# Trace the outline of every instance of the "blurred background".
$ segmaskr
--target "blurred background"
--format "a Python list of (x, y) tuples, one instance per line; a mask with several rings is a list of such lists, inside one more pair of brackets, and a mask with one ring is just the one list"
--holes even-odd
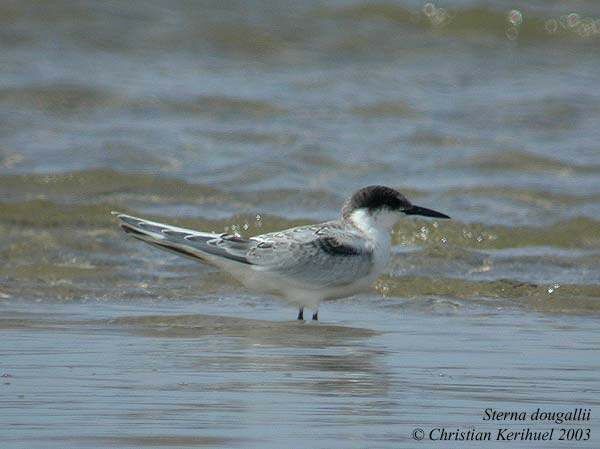
[[(0, 291), (5, 327), (16, 347), (46, 355), (41, 376), (53, 376), (51, 354), (39, 348), (35, 331), (61, 310), (61, 324), (45, 337), (64, 354), (70, 340), (55, 329), (71, 329), (76, 317), (97, 320), (129, 313), (209, 313), (278, 321), (294, 316), (293, 309), (249, 294), (225, 274), (129, 240), (121, 234), (109, 212), (116, 210), (189, 227), (249, 235), (336, 217), (343, 200), (357, 188), (373, 183), (395, 186), (415, 202), (452, 215), (452, 222), (408, 219), (395, 229), (393, 262), (373, 294), (324, 305), (323, 320), (397, 329), (400, 317), (418, 315), (431, 329), (456, 326), (453, 336), (465, 329), (442, 318), (510, 310), (505, 339), (514, 334), (514, 347), (501, 339), (491, 346), (517, 348), (532, 335), (518, 331), (539, 324), (551, 336), (568, 320), (575, 330), (566, 347), (589, 347), (598, 342), (584, 316), (600, 312), (600, 2), (539, 0), (355, 1), (16, 1), (5, 0), (0, 3)], [(370, 382), (357, 392), (337, 384), (283, 385), (316, 395), (331, 390), (380, 401), (377, 411), (394, 417), (394, 358), (384, 361), (392, 372), (380, 373), (369, 342), (356, 365), (344, 358), (309, 366), (310, 373), (359, 372)], [(448, 373), (417, 358), (403, 388), (414, 384), (416, 399), (429, 380)], [(12, 408), (43, 421), (53, 414), (15, 399)], [(286, 330), (257, 325), (267, 336), (259, 344), (282, 343)], [(237, 323), (201, 335), (247, 336)], [(296, 370), (308, 368), (300, 358), (294, 363), (268, 361), (267, 368)], [(549, 383), (535, 394), (574, 394), (572, 389)], [(463, 342), (485, 341), (485, 325), (466, 332)], [(428, 392), (435, 407), (457, 396), (435, 397), (442, 390), (436, 383)], [(168, 317), (143, 326), (193, 326)], [(511, 385), (520, 402), (533, 387), (518, 383)], [(14, 372), (31, 363), (8, 351)], [(94, 366), (94, 355), (86, 353), (70, 365)], [(401, 339), (426, 344), (416, 327)], [(233, 371), (259, 369), (236, 360), (227, 366)], [(517, 370), (503, 375), (519, 380), (527, 363), (522, 359)], [(180, 446), (202, 444), (204, 440), (163, 440)], [(269, 415), (255, 433), (269, 432), (268, 423), (281, 417)], [(119, 420), (106, 417), (104, 432), (113, 432)], [(333, 334), (327, 333), (311, 347), (327, 347)], [(302, 422), (302, 410), (288, 410), (290, 421)], [(136, 358), (131, 354), (110, 360), (116, 365)], [(586, 393), (600, 391), (597, 384), (574, 389)], [(119, 345), (114, 342), (94, 354), (106, 354)], [(160, 344), (150, 359), (165, 357)], [(238, 410), (213, 409), (227, 417)], [(339, 434), (333, 432), (328, 444), (335, 446)], [(174, 376), (171, 386), (190, 380)], [(440, 336), (439, 351), (449, 342)], [(478, 374), (493, 379), (494, 370)], [(543, 365), (539, 347), (534, 358)], [(290, 407), (287, 396), (279, 407)], [(477, 411), (480, 404), (464, 403)]]

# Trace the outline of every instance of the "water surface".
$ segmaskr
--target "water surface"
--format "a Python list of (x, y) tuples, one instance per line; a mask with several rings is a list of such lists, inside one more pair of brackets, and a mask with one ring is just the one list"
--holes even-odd
[[(481, 416), (485, 407), (514, 410), (592, 408), (594, 439), (570, 447), (598, 447), (600, 268), (600, 105), (599, 4), (594, 2), (463, 0), (450, 3), (338, 1), (70, 2), (4, 2), (0, 7), (0, 370), (0, 437), (11, 447), (390, 447), (415, 447), (412, 429), (442, 426), (486, 428)], [(322, 305), (320, 323), (296, 323), (294, 310), (274, 299), (251, 295), (226, 274), (130, 241), (116, 228), (110, 209), (190, 227), (249, 235), (336, 217), (344, 198), (357, 188), (374, 183), (395, 186), (418, 204), (448, 213), (453, 221), (407, 219), (394, 229), (394, 260), (371, 293)]]

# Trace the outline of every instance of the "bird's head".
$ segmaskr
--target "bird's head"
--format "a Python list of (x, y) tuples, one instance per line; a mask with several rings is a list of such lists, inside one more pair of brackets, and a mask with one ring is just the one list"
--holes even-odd
[(348, 220), (361, 227), (374, 227), (390, 230), (400, 218), (406, 215), (418, 215), (437, 218), (448, 219), (451, 217), (434, 210), (414, 205), (403, 195), (395, 189), (389, 187), (377, 185), (362, 188), (354, 193), (345, 203), (342, 209), (342, 216), (344, 220)]

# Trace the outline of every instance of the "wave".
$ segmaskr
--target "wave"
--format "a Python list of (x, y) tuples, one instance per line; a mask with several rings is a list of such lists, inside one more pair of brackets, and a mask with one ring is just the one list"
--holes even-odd
[(504, 171), (508, 170), (515, 171), (534, 172), (538, 171), (555, 172), (562, 175), (585, 173), (600, 173), (600, 166), (596, 165), (580, 165), (564, 162), (560, 160), (539, 155), (530, 152), (518, 150), (508, 150), (504, 151), (496, 151), (478, 155), (465, 160), (466, 166), (475, 167), (482, 170)]
[(263, 100), (218, 95), (210, 96), (199, 95), (191, 98), (181, 99), (159, 98), (140, 100), (130, 102), (127, 106), (130, 110), (141, 112), (146, 112), (149, 110), (165, 111), (170, 113), (206, 115), (221, 117), (228, 116), (245, 116), (257, 118), (269, 116), (273, 116), (285, 113), (285, 109), (280, 106), (274, 104)]
[(454, 188), (450, 189), (442, 195), (449, 197), (470, 196), (506, 198), (517, 202), (527, 204), (538, 207), (554, 207), (558, 205), (565, 206), (595, 202), (600, 202), (600, 194), (592, 192), (581, 192), (581, 195), (576, 195), (565, 193), (543, 191), (521, 188), (498, 186), (480, 186), (468, 188)]
[(500, 37), (504, 39), (535, 40), (553, 38), (597, 38), (600, 32), (594, 19), (574, 13), (557, 16), (541, 16), (525, 11), (511, 10), (502, 11), (478, 6), (446, 9), (437, 7), (432, 3), (428, 3), (421, 9), (409, 9), (394, 3), (380, 2), (370, 2), (357, 5), (324, 10), (320, 13), (325, 17), (350, 20), (359, 22), (364, 21), (383, 20), (396, 24), (415, 28), (434, 29), (438, 32), (461, 37), (484, 35)]
[[(400, 245), (429, 245), (447, 247), (462, 247), (484, 249), (514, 248), (528, 246), (551, 246), (569, 248), (600, 248), (600, 221), (589, 218), (578, 217), (543, 227), (523, 226), (513, 227), (472, 223), (465, 223), (455, 220), (444, 222), (427, 221), (418, 219), (402, 222), (396, 227), (393, 238), (394, 243)], [(11, 203), (1, 203), (0, 225), (40, 228), (54, 228), (60, 226), (90, 226), (108, 228), (115, 224), (109, 212), (115, 209), (142, 216), (147, 214), (132, 209), (125, 204), (114, 202), (102, 202), (95, 204), (66, 205), (47, 200), (40, 199)], [(174, 219), (170, 217), (155, 217), (157, 221), (177, 222), (181, 225), (203, 229), (223, 229), (235, 226), (241, 229), (253, 228), (256, 220), (256, 214), (239, 214), (226, 219), (214, 220), (203, 218), (194, 218)], [(275, 216), (261, 216), (261, 229), (265, 232), (309, 222), (307, 220), (291, 220)], [(216, 197), (222, 194), (208, 190)]]
[(131, 99), (114, 90), (98, 87), (73, 83), (52, 83), (48, 84), (0, 88), (0, 102), (19, 108), (24, 107), (49, 114), (64, 115), (93, 111), (106, 108), (126, 111), (133, 113), (166, 112), (170, 114), (201, 115), (207, 115), (221, 117), (228, 117), (235, 116), (259, 118), (267, 116), (273, 116), (284, 113), (285, 109), (270, 102), (258, 99), (221, 95), (200, 95), (178, 99), (167, 97), (146, 97)]
[(488, 249), (514, 248), (528, 246), (549, 246), (572, 248), (600, 248), (600, 221), (589, 218), (578, 217), (543, 227), (522, 226), (512, 227), (495, 225), (467, 224), (454, 220), (440, 224), (433, 222), (421, 220), (412, 220), (403, 222), (397, 226), (394, 235), (394, 243), (404, 245), (444, 245), (469, 248)]
[[(0, 175), (0, 201), (11, 202), (21, 202), (35, 199), (76, 202), (122, 201), (128, 196), (153, 202), (178, 203), (186, 202), (197, 203), (208, 201), (230, 202), (236, 206), (242, 202), (253, 205), (292, 200), (295, 205), (302, 195), (314, 199), (322, 199), (333, 208), (339, 207), (344, 198), (325, 190), (309, 190), (301, 192), (293, 189), (279, 189), (265, 188), (248, 193), (241, 191), (225, 190), (168, 176), (159, 176), (146, 172), (122, 172), (109, 169), (90, 169), (81, 171), (47, 174), (10, 174)], [(471, 196), (494, 198), (504, 198), (535, 206), (559, 205), (566, 206), (587, 203), (600, 202), (600, 194), (582, 191), (579, 195), (499, 185), (452, 188), (439, 194), (447, 198)], [(359, 171), (363, 166), (334, 159), (318, 151), (308, 152), (299, 150), (290, 152), (287, 159), (302, 166), (334, 168), (338, 170)], [(592, 170), (592, 167), (575, 167), (557, 160), (551, 160), (522, 152), (510, 153), (519, 163), (534, 164), (538, 169), (575, 170)], [(508, 156), (491, 154), (471, 160), (494, 168), (493, 160), (499, 163), (506, 162), (504, 167), (522, 167)], [(428, 195), (424, 191), (402, 187), (401, 191), (410, 198), (418, 198)]]
[(462, 279), (441, 277), (397, 277), (383, 276), (378, 282), (376, 288), (386, 297), (418, 298), (429, 297), (447, 297), (465, 300), (488, 300), (492, 299), (511, 300), (516, 305), (521, 305), (545, 312), (562, 313), (573, 313), (600, 312), (600, 285), (552, 284), (535, 284), (506, 279), (491, 281), (470, 281)]
[(95, 108), (121, 106), (124, 100), (109, 90), (76, 84), (68, 83), (54, 83), (49, 84), (19, 87), (5, 87), (0, 89), (0, 103), (7, 103), (20, 107), (24, 106), (41, 112), (57, 114), (74, 114)]
[[(286, 206), (301, 210), (328, 207), (332, 209), (338, 208), (343, 199), (333, 193), (323, 190), (311, 190), (303, 192), (293, 189), (263, 189), (255, 191), (240, 191), (219, 189), (175, 178), (154, 175), (149, 173), (127, 173), (106, 169), (97, 169), (56, 174), (44, 174), (0, 175), (0, 202), (6, 202), (5, 212), (26, 221), (27, 211), (31, 211), (30, 215), (43, 213), (53, 215), (57, 220), (56, 209), (65, 209), (63, 205), (81, 205), (92, 216), (99, 218), (103, 222), (101, 215), (110, 208), (118, 208), (125, 211), (141, 202), (146, 208), (188, 205), (189, 209), (196, 209), (200, 212), (210, 206), (226, 207), (233, 214), (237, 211), (251, 211), (275, 210)], [(300, 162), (320, 164), (325, 160), (321, 157), (311, 156), (311, 159), (305, 158)], [(243, 173), (247, 180), (248, 169)], [(295, 159), (296, 155), (292, 154), (290, 159)]]
[[(327, 204), (327, 210), (336, 210), (344, 199), (326, 190), (309, 190), (303, 193), (293, 189), (265, 189), (253, 191), (224, 190), (175, 178), (156, 176), (149, 173), (124, 173), (111, 170), (88, 170), (77, 172), (50, 175), (44, 174), (0, 175), (0, 225), (12, 225), (39, 228), (53, 228), (59, 226), (92, 226), (110, 228), (113, 222), (109, 213), (112, 208), (135, 214), (149, 215), (135, 208), (151, 208), (159, 213), (170, 205), (197, 210), (192, 217), (177, 220), (182, 224), (200, 228), (221, 229), (235, 225), (255, 231), (256, 214), (266, 210), (272, 215), (262, 217), (262, 231), (272, 230), (310, 221), (302, 218), (302, 210), (309, 212), (322, 203)], [(456, 219), (446, 222), (435, 222), (417, 219), (403, 221), (395, 228), (394, 239), (395, 244), (494, 249), (533, 246), (551, 246), (567, 248), (598, 248), (600, 244), (600, 221), (592, 218), (574, 217), (542, 226), (512, 226), (463, 223)], [(472, 195), (487, 197), (500, 197), (538, 207), (579, 205), (600, 200), (597, 194), (582, 192), (581, 196), (499, 186), (452, 189), (442, 195), (451, 198)], [(293, 208), (298, 219), (290, 220), (276, 214), (283, 208)], [(219, 219), (211, 220), (213, 206), (220, 208)], [(420, 198), (425, 192), (409, 190), (411, 198)], [(170, 221), (171, 217), (159, 215), (158, 220)], [(319, 164), (324, 161), (319, 157), (314, 161), (302, 161)], [(224, 209), (231, 212), (223, 214)]]
[[(169, 15), (177, 26), (172, 25), (159, 10), (153, 11), (133, 5), (129, 14), (115, 17), (100, 10), (77, 9), (69, 2), (48, 8), (27, 9), (13, 1), (10, 6), (0, 5), (0, 21), (6, 25), (3, 34), (5, 44), (12, 47), (41, 45), (51, 34), (54, 40), (64, 41), (69, 49), (73, 43), (84, 51), (113, 52), (138, 55), (159, 52), (162, 56), (178, 52), (216, 56), (264, 59), (275, 57), (288, 64), (305, 64), (307, 57), (330, 57), (338, 60), (345, 57), (369, 57), (418, 51), (415, 45), (407, 44), (406, 35), (413, 34), (416, 41), (430, 35), (436, 38), (449, 36), (455, 39), (480, 39), (486, 43), (513, 40), (536, 43), (551, 40), (566, 40), (570, 43), (595, 41), (600, 34), (597, 18), (575, 13), (556, 15), (555, 8), (548, 8), (547, 15), (539, 9), (509, 12), (485, 6), (469, 6), (444, 9), (429, 2), (422, 7), (407, 8), (392, 1), (360, 2), (350, 6), (314, 7), (304, 2), (295, 2), (282, 8), (273, 8), (267, 5), (254, 5), (249, 16), (244, 8), (183, 4), (170, 8)], [(23, 32), (29, 29), (36, 33)]]
[(353, 107), (351, 112), (364, 118), (371, 118), (388, 117), (392, 118), (399, 117), (411, 117), (416, 115), (417, 111), (407, 103), (399, 100), (394, 101), (385, 101)]
[(231, 196), (208, 186), (189, 183), (178, 179), (154, 175), (146, 173), (127, 173), (106, 169), (93, 169), (66, 173), (50, 174), (38, 174), (6, 175), (0, 176), (0, 191), (10, 193), (5, 196), (0, 196), (0, 200), (25, 201), (34, 199), (58, 201), (62, 199), (78, 202), (90, 201), (97, 202), (109, 197), (134, 192), (137, 196), (156, 195), (162, 199), (173, 198), (179, 201), (208, 198), (225, 201), (232, 200)]

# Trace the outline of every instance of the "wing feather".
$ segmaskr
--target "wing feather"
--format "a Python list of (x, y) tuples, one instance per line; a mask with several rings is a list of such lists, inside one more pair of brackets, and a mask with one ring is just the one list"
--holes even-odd
[(372, 266), (373, 249), (366, 240), (358, 235), (331, 223), (327, 223), (323, 225), (314, 225), (296, 228), (252, 238), (258, 243), (247, 251), (246, 257), (256, 268), (276, 273), (299, 284), (320, 288), (349, 284), (357, 279), (368, 275)]
[(206, 256), (215, 256), (246, 264), (250, 264), (245, 255), (249, 245), (249, 241), (225, 234), (218, 234), (202, 232), (161, 223), (154, 222), (140, 218), (122, 214), (115, 213), (120, 221), (120, 225), (123, 230), (138, 239), (157, 247), (198, 259), (205, 262), (215, 262)]

